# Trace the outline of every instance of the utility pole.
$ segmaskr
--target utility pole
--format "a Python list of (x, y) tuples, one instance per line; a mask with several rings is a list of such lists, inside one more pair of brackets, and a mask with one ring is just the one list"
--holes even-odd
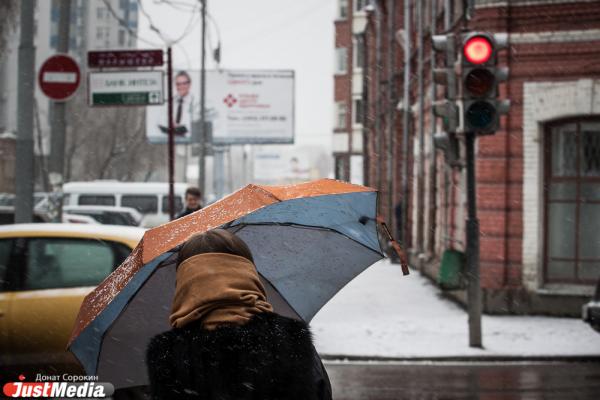
[(475, 146), (476, 132), (465, 132), (466, 148), (467, 197), (468, 216), (466, 221), (467, 239), (467, 264), (468, 286), (467, 292), (468, 300), (469, 347), (482, 347), (481, 319), (482, 308), (481, 305), (481, 295), (479, 265), (479, 254), (480, 250), (479, 241), (479, 221), (477, 217), (476, 188), (475, 153)]
[(206, 14), (207, 0), (199, 0), (202, 5), (202, 22), (201, 45), (201, 85), (200, 108), (200, 126), (201, 132), (200, 139), (198, 169), (199, 167), (198, 180), (198, 187), (200, 190), (203, 197), (206, 198), (205, 187), (205, 166), (206, 144), (206, 134), (205, 105), (206, 83), (206, 72), (205, 68), (206, 66), (205, 47), (206, 25)]
[(170, 221), (174, 220), (175, 215), (174, 194), (174, 172), (175, 168), (174, 161), (174, 150), (175, 146), (174, 141), (174, 131), (175, 129), (173, 117), (173, 99), (172, 88), (173, 84), (172, 67), (172, 48), (169, 46), (167, 50), (167, 69), (168, 83), (167, 87), (168, 99), (168, 156), (169, 195), (168, 200)]
[[(53, 108), (51, 126), (51, 148), (49, 168), (49, 179), (55, 195), (57, 213), (55, 220), (58, 222), (62, 221), (62, 186), (64, 182), (64, 161), (66, 130), (66, 121), (65, 117), (66, 101), (52, 101)], [(70, 18), (71, 0), (59, 0), (58, 5), (59, 13), (57, 51), (58, 53), (67, 54), (69, 50), (70, 22)]]
[(34, 89), (35, 49), (33, 38), (35, 0), (23, 0), (21, 4), (20, 17), (20, 42), (18, 54), (18, 90), (17, 97), (18, 105), (16, 153), (16, 166), (15, 183), (17, 200), (15, 204), (15, 223), (25, 223), (32, 222), (33, 218), (34, 161), (33, 122)]

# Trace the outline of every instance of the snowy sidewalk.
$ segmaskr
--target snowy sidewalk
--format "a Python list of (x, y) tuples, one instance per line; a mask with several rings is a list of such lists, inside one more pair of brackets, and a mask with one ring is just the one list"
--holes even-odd
[(417, 271), (412, 270), (410, 275), (403, 277), (399, 265), (392, 265), (388, 260), (383, 260), (368, 269), (337, 294), (315, 317), (311, 323), (317, 349), (323, 355), (365, 356), (403, 358), (474, 357), (529, 357), (600, 356), (600, 335), (579, 319), (530, 316), (482, 316), (482, 328), (484, 350), (468, 347), (467, 313), (450, 301), (440, 297), (440, 291)]

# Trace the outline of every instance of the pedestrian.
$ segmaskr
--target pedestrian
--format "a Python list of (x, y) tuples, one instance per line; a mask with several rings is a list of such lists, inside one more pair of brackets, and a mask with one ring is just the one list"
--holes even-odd
[(261, 400), (331, 400), (331, 388), (327, 374), (313, 345), (310, 330), (305, 322), (281, 316), (273, 312), (255, 266), (251, 252), (244, 241), (222, 228), (193, 236), (184, 243), (178, 255), (175, 293), (170, 316), (171, 330), (155, 336), (147, 348), (147, 359), (152, 399)]
[(178, 214), (177, 214), (175, 218), (180, 218), (190, 214), (201, 209), (201, 191), (196, 187), (188, 187), (185, 193), (185, 208)]

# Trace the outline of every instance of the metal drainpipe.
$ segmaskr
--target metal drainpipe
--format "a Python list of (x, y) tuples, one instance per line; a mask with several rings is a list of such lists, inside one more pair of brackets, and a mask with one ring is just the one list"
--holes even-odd
[(403, 132), (402, 155), (402, 236), (401, 241), (406, 248), (408, 245), (408, 226), (409, 192), (408, 178), (409, 168), (409, 140), (410, 116), (410, 86), (411, 64), (411, 50), (410, 33), (411, 29), (410, 4), (410, 0), (404, 0), (404, 68), (403, 99)]
[(382, 159), (381, 154), (383, 150), (383, 133), (381, 127), (381, 120), (380, 115), (382, 108), (381, 99), (381, 71), (382, 49), (382, 42), (381, 38), (382, 34), (381, 11), (377, 0), (373, 0), (371, 4), (373, 5), (375, 11), (376, 27), (376, 52), (375, 75), (376, 100), (375, 107), (375, 121), (376, 147), (377, 171), (376, 178), (378, 191), (381, 193), (382, 187)]
[(393, 230), (394, 206), (393, 201), (394, 195), (394, 170), (393, 166), (394, 156), (394, 142), (395, 110), (396, 108), (394, 103), (395, 97), (394, 60), (395, 54), (394, 50), (395, 40), (395, 0), (388, 0), (388, 57), (387, 61), (388, 89), (388, 99), (387, 103), (388, 115), (387, 129), (388, 133), (387, 176), (388, 184), (388, 226)]
[[(437, 209), (436, 205), (437, 189), (436, 185), (437, 181), (437, 155), (433, 140), (436, 129), (436, 119), (433, 111), (433, 107), (430, 107), (430, 120), (431, 132), (429, 140), (430, 146), (430, 152), (431, 156), (430, 161), (430, 202), (429, 200), (430, 210), (429, 250), (432, 255), (435, 254), (435, 239), (437, 227), (436, 220), (436, 213)], [(434, 82), (433, 71), (435, 67), (435, 57), (432, 48), (431, 51), (430, 74), (430, 105), (435, 99), (436, 91)], [(432, 3), (430, 26), (430, 38), (436, 33), (436, 12)]]
[(369, 97), (368, 93), (369, 87), (369, 83), (367, 78), (369, 65), (368, 60), (369, 51), (367, 43), (367, 36), (365, 33), (368, 27), (365, 27), (365, 31), (360, 36), (360, 42), (363, 52), (362, 77), (362, 117), (361, 121), (362, 125), (363, 149), (363, 182), (367, 187), (371, 184), (369, 176), (370, 170), (369, 164), (370, 160), (368, 144), (368, 105)]
[(417, 248), (420, 258), (424, 251), (423, 245), (424, 239), (424, 213), (422, 211), (425, 205), (424, 192), (425, 147), (424, 122), (424, 116), (423, 112), (424, 106), (424, 88), (423, 77), (424, 71), (423, 48), (423, 16), (422, 1), (416, 1), (417, 27), (417, 34), (418, 46), (417, 50), (418, 70), (417, 75), (418, 81), (417, 85), (418, 107), (418, 122), (419, 144), (418, 184), (418, 194), (417, 208), (419, 211), (417, 214)]
[[(444, 215), (444, 233), (445, 241), (444, 246), (453, 249), (454, 247), (454, 230), (450, 231), (450, 227), (454, 222), (454, 200), (455, 196), (454, 173), (455, 175), (454, 169), (446, 165), (445, 168), (445, 205), (446, 209)], [(444, 32), (448, 33), (451, 27), (451, 20), (450, 9), (451, 5), (450, 0), (444, 0)], [(452, 206), (450, 203), (450, 199), (452, 199)]]
[[(510, 198), (509, 178), (508, 173), (510, 166), (509, 152), (510, 144), (510, 136), (511, 117), (512, 113), (509, 111), (505, 120), (506, 123), (505, 148), (506, 153), (505, 158), (505, 189), (505, 204), (508, 206)], [(506, 287), (509, 282), (509, 247), (508, 243), (509, 237), (509, 220), (508, 215), (505, 216), (504, 233), (505, 246), (504, 253), (505, 258), (503, 280), (503, 286)], [(511, 0), (508, 0), (507, 4), (506, 23), (506, 30), (509, 37), (508, 47), (506, 50), (507, 57), (506, 64), (507, 68), (512, 68), (512, 50), (510, 44), (510, 35), (512, 31), (512, 4)], [(509, 79), (505, 82), (506, 94), (506, 98), (511, 99), (512, 97), (510, 88), (511, 88)], [(512, 311), (513, 303), (511, 300), (508, 305), (509, 311)]]

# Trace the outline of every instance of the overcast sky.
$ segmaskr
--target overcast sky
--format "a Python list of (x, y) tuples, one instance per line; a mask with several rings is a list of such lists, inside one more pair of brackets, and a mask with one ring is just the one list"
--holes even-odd
[[(321, 144), (330, 148), (333, 113), (333, 64), (335, 0), (208, 0), (208, 12), (218, 27), (222, 49), (221, 67), (229, 69), (293, 69), (296, 75), (296, 144)], [(170, 5), (158, 0), (143, 0), (142, 5), (155, 26), (168, 38), (179, 38), (186, 30), (192, 12), (183, 10), (200, 3), (193, 0), (172, 0)], [(189, 33), (173, 48), (175, 69), (200, 69), (200, 19), (196, 18)], [(161, 43), (161, 39), (150, 29), (148, 19), (140, 12), (139, 36), (155, 43)], [(207, 53), (208, 67), (213, 68), (211, 48), (215, 47), (218, 39), (215, 25), (211, 22), (206, 26), (210, 31), (210, 43)], [(153, 47), (140, 41), (140, 47)]]

